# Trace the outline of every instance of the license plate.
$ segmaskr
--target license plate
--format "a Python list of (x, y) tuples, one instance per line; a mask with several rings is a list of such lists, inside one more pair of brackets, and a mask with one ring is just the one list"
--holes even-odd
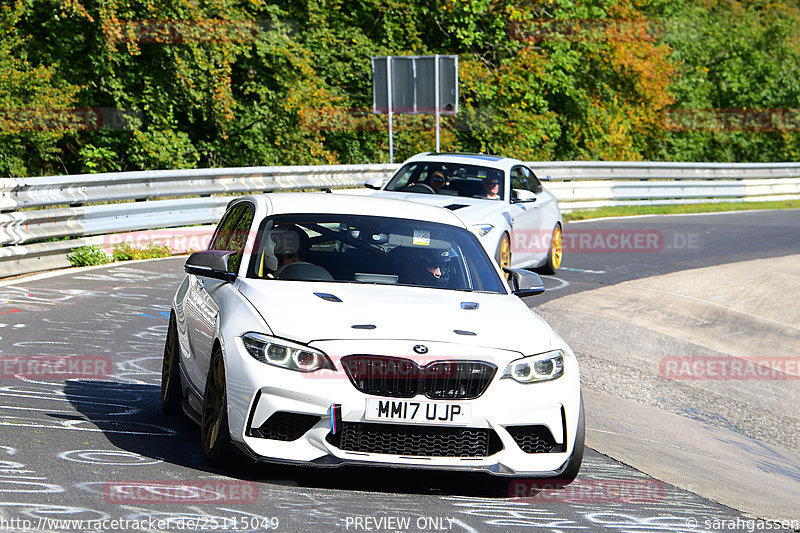
[(471, 405), (465, 403), (451, 402), (440, 402), (405, 400), (389, 400), (374, 398), (367, 398), (365, 418), (369, 420), (390, 421), (406, 423), (418, 423), (444, 425), (468, 425), (471, 420)]

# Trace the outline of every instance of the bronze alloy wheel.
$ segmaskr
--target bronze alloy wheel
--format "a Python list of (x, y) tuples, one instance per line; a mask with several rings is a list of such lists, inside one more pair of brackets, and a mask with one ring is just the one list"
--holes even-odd
[(554, 271), (557, 271), (560, 267), (562, 259), (563, 249), (563, 239), (561, 227), (557, 225), (553, 232), (551, 254), (551, 261)]
[(180, 348), (178, 343), (177, 328), (174, 316), (170, 316), (167, 336), (165, 344), (162, 365), (161, 388), (161, 400), (162, 412), (169, 414), (178, 414), (181, 409), (181, 389), (179, 360)]
[(560, 224), (557, 224), (553, 230), (551, 242), (546, 261), (544, 265), (540, 267), (537, 271), (544, 274), (556, 274), (561, 264), (563, 256), (563, 239), (562, 230)]
[(496, 255), (496, 259), (501, 269), (509, 268), (511, 263), (511, 253), (510, 240), (507, 233), (503, 235), (500, 241)]
[(229, 460), (232, 450), (227, 414), (227, 397), (224, 359), (219, 348), (215, 348), (209, 368), (205, 390), (202, 417), (201, 431), (203, 450), (209, 464), (216, 465), (221, 465)]

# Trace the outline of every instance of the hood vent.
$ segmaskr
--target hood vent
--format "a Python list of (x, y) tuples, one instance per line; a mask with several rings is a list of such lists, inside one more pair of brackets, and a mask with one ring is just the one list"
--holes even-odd
[(332, 294), (327, 293), (315, 292), (313, 294), (318, 297), (324, 300), (332, 302), (342, 302), (342, 300), (338, 297)]
[(453, 211), (466, 207), (468, 207), (468, 204), (453, 204), (445, 206), (445, 208), (450, 210)]

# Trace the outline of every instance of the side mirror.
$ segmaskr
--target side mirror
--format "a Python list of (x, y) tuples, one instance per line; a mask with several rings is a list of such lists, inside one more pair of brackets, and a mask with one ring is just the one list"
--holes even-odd
[(379, 177), (372, 177), (367, 180), (364, 185), (367, 188), (375, 190), (380, 190), (383, 185), (383, 179)]
[(512, 289), (512, 293), (521, 298), (541, 294), (546, 291), (544, 285), (538, 274), (522, 269), (504, 268), (503, 270), (510, 275), (509, 282)]
[(229, 266), (230, 260), (236, 256), (238, 252), (232, 251), (207, 250), (194, 253), (190, 255), (185, 264), (184, 268), (187, 273), (199, 276), (203, 276), (230, 282), (236, 280), (236, 274), (229, 272)]
[(513, 189), (512, 202), (516, 203), (531, 202), (536, 202), (537, 198), (535, 193), (529, 190), (523, 189)]

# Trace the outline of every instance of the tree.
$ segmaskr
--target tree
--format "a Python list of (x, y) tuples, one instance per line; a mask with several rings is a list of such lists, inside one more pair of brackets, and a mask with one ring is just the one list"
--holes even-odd
[(796, 29), (800, 23), (800, 10), (796, 5), (770, 1), (742, 2), (735, 0), (686, 0), (663, 5), (661, 11), (665, 19), (665, 39), (674, 50), (673, 57), (680, 65), (679, 73), (669, 88), (675, 97), (675, 104), (664, 116), (665, 137), (647, 154), (655, 158), (690, 161), (771, 161), (796, 160), (800, 152), (800, 112), (797, 108), (800, 98), (800, 43)]
[(61, 153), (57, 144), (65, 134), (91, 125), (81, 120), (86, 117), (73, 109), (75, 95), (79, 86), (66, 82), (57, 75), (57, 62), (44, 64), (28, 59), (32, 38), (16, 27), (26, 13), (27, 5), (21, 0), (0, 7), (0, 112), (0, 175), (19, 176), (57, 172), (61, 170)]

